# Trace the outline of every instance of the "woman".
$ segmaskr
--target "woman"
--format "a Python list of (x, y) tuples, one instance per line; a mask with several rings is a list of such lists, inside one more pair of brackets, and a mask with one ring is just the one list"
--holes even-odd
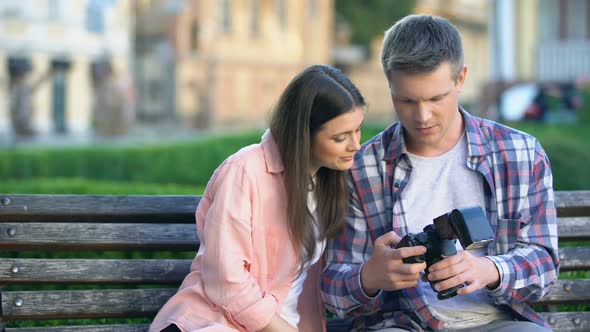
[(360, 130), (364, 117), (365, 102), (358, 90), (339, 70), (325, 65), (315, 65), (306, 69), (291, 81), (281, 96), (272, 116), (269, 130), (263, 135), (261, 143), (245, 147), (224, 161), (212, 176), (196, 211), (197, 231), (202, 242), (188, 274), (177, 293), (161, 309), (151, 326), (149, 331), (325, 331), (324, 307), (319, 292), (320, 259), (327, 239), (343, 225), (347, 204), (346, 171), (352, 166), (354, 153), (359, 149)]

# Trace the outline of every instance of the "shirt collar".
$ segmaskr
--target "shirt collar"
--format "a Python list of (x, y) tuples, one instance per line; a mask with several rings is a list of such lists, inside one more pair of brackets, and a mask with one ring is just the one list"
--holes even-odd
[(264, 155), (267, 171), (270, 173), (280, 173), (284, 171), (284, 167), (281, 158), (278, 147), (269, 129), (267, 129), (264, 133), (262, 137), (261, 144)]
[(467, 153), (469, 157), (481, 157), (486, 155), (492, 152), (492, 150), (488, 144), (489, 140), (485, 138), (487, 137), (485, 133), (482, 129), (482, 120), (478, 118), (471, 115), (462, 108), (460, 106), (460, 110), (464, 119), (467, 137), (468, 150)]

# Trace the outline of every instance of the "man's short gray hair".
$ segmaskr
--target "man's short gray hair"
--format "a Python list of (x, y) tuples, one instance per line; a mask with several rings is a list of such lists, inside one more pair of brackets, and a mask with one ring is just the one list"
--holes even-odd
[(390, 79), (393, 72), (399, 72), (407, 74), (428, 73), (437, 69), (442, 63), (447, 62), (452, 65), (453, 73), (453, 80), (457, 80), (458, 76), (464, 65), (463, 47), (460, 35), (456, 27), (445, 18), (428, 15), (409, 15), (394, 24), (385, 34), (381, 55), (381, 63), (386, 76)]

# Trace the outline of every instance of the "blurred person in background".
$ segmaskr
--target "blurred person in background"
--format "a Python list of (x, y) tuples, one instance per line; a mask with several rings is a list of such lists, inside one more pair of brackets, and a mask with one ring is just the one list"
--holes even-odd
[(264, 133), (261, 143), (245, 147), (224, 161), (214, 173), (208, 184), (196, 211), (197, 233), (201, 242), (190, 271), (177, 292), (158, 313), (149, 330), (153, 332), (167, 331), (325, 331), (325, 312), (319, 291), (322, 256), (326, 240), (337, 232), (344, 222), (348, 198), (346, 186), (346, 172), (352, 165), (354, 155), (360, 146), (360, 132), (364, 117), (365, 100), (353, 83), (338, 70), (327, 65), (314, 65), (304, 70), (291, 81), (282, 94), (273, 112), (269, 129)]
[[(385, 33), (381, 57), (382, 65), (388, 81), (394, 108), (400, 120), (363, 144), (350, 171), (349, 186), (352, 198), (344, 231), (327, 244), (325, 269), (322, 276), (322, 292), (327, 308), (341, 317), (352, 317), (354, 330), (401, 331), (443, 330), (454, 331), (549, 331), (548, 325), (527, 303), (544, 297), (557, 279), (559, 265), (557, 223), (551, 170), (548, 158), (538, 141), (532, 136), (494, 122), (472, 116), (459, 105), (459, 97), (467, 75), (460, 33), (447, 19), (426, 15), (410, 15), (399, 21)], [(427, 263), (404, 263), (402, 259), (425, 254), (427, 249), (421, 245), (397, 248), (400, 238), (409, 233), (419, 233), (437, 217), (456, 209), (474, 205), (482, 207), (495, 234), (494, 241), (479, 249), (464, 250), (457, 241), (457, 254), (443, 258), (428, 268), (428, 277), (423, 273)], [(439, 301), (437, 292), (461, 285), (457, 296)], [(435, 290), (428, 281), (435, 281)]]

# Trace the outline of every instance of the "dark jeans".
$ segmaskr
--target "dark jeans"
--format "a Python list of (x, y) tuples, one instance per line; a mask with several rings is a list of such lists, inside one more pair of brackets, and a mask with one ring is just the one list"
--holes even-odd
[(337, 317), (332, 317), (334, 318), (327, 318), (326, 325), (327, 323), (327, 332), (347, 332), (351, 330), (352, 326), (352, 319), (341, 319)]

